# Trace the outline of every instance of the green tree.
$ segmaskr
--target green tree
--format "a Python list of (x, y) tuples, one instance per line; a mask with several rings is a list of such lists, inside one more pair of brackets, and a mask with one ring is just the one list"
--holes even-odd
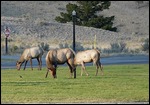
[(78, 6), (76, 4), (72, 4), (70, 3), (66, 5), (66, 8), (68, 13), (66, 13), (60, 12), (61, 18), (60, 16), (56, 16), (55, 20), (59, 22), (64, 23), (72, 21), (72, 11), (75, 10), (77, 11), (78, 10)]
[(115, 27), (113, 27), (113, 23), (112, 21), (114, 20), (114, 16), (109, 17), (105, 17), (101, 15), (98, 15), (97, 13), (104, 10), (105, 9), (109, 9), (109, 7), (111, 4), (111, 2), (109, 1), (77, 1), (77, 4), (72, 4), (70, 3), (66, 5), (66, 7), (67, 13), (65, 13), (61, 12), (60, 15), (62, 16), (58, 16), (54, 19), (57, 21), (62, 23), (71, 22), (72, 20), (72, 12), (74, 9), (77, 13), (76, 20), (76, 25), (91, 27), (100, 28), (107, 30), (113, 31), (117, 31), (117, 28)]

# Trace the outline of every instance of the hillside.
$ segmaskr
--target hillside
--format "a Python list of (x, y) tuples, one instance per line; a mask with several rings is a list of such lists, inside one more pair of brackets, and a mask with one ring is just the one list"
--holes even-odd
[[(55, 48), (60, 46), (57, 45), (66, 43), (70, 45), (72, 44), (72, 23), (63, 24), (55, 21), (55, 17), (61, 14), (59, 13), (61, 12), (65, 12), (66, 10), (66, 6), (69, 2), (74, 3), (76, 3), (72, 1), (17, 1), (1, 1), (1, 46), (3, 49), (4, 45), (4, 30), (5, 26), (8, 26), (11, 30), (11, 36), (8, 38), (12, 40), (9, 46), (34, 46), (42, 42), (47, 43), (49, 44), (50, 48)], [(97, 47), (102, 48), (109, 48), (111, 43), (124, 42), (128, 45), (126, 46), (130, 49), (133, 49), (140, 48), (143, 41), (147, 38), (149, 38), (149, 1), (145, 1), (139, 5), (139, 9), (137, 6), (138, 6), (136, 2), (134, 1), (112, 1), (111, 4), (110, 9), (104, 11), (98, 14), (102, 14), (105, 16), (110, 16), (114, 15), (115, 16), (114, 25), (118, 28), (118, 32), (113, 32), (95, 28), (89, 27), (76, 26), (76, 41), (81, 43), (84, 47), (89, 47), (90, 49), (93, 45), (93, 41), (96, 34), (97, 37)]]

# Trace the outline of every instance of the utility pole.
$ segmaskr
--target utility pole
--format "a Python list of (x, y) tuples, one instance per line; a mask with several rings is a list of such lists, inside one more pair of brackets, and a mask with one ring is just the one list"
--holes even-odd
[[(75, 44), (75, 26), (76, 14), (75, 10), (74, 9), (72, 13), (73, 25), (73, 49), (76, 53)], [(75, 67), (74, 74), (74, 78), (76, 78), (76, 69)]]
[(5, 37), (6, 35), (5, 42), (6, 48), (5, 49), (5, 53), (8, 54), (8, 40), (7, 40), (10, 34), (10, 30), (6, 25), (5, 32)]

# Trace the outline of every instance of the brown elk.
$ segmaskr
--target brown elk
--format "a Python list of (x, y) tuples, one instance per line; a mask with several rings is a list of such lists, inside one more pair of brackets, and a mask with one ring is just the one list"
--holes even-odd
[(47, 76), (49, 71), (51, 71), (53, 78), (57, 78), (56, 73), (56, 69), (58, 64), (62, 64), (67, 63), (67, 64), (69, 67), (71, 75), (72, 77), (72, 74), (74, 71), (75, 70), (74, 61), (75, 54), (73, 50), (69, 48), (66, 48), (62, 49), (53, 49), (48, 52), (46, 56), (47, 73), (46, 74), (45, 79)]
[(100, 52), (96, 49), (91, 49), (93, 50), (88, 50), (77, 52), (77, 53), (74, 60), (74, 63), (77, 67), (77, 65), (81, 65), (82, 66), (81, 69), (82, 67), (81, 72), (81, 77), (83, 73), (83, 69), (84, 70), (87, 76), (89, 75), (86, 70), (85, 66), (85, 62), (86, 63), (94, 62), (92, 63), (96, 65), (96, 74), (95, 75), (99, 74), (98, 73), (99, 66), (101, 68), (102, 74), (103, 76), (103, 71), (102, 70), (103, 68), (100, 61)]
[(22, 64), (25, 62), (24, 70), (25, 70), (27, 62), (28, 62), (29, 59), (30, 61), (31, 68), (33, 71), (32, 63), (32, 59), (35, 59), (36, 58), (38, 62), (39, 68), (37, 69), (41, 70), (42, 66), (42, 56), (44, 52), (44, 50), (40, 47), (31, 47), (33, 48), (28, 48), (24, 50), (24, 51), (20, 57), (20, 59), (16, 62), (16, 66), (19, 71), (20, 69)]

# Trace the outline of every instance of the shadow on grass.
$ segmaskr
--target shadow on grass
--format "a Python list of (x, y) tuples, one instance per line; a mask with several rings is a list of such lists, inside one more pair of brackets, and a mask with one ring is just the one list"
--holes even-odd
[(2, 85), (9, 86), (34, 86), (39, 85), (37, 86), (41, 85), (44, 85), (48, 83), (49, 82), (39, 82), (35, 81), (31, 82), (23, 81), (25, 82), (20, 82), (16, 81), (18, 82), (2, 82), (1, 87)]

